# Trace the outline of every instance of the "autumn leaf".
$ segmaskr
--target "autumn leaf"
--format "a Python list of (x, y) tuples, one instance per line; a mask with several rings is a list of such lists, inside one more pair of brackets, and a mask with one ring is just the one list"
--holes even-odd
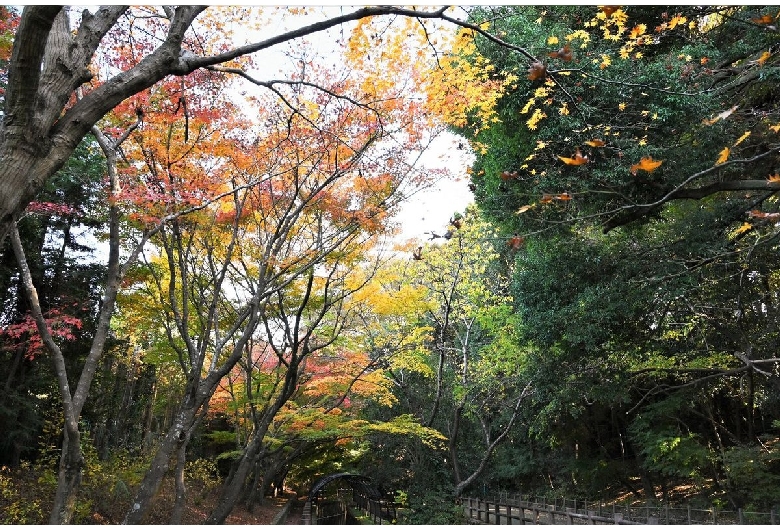
[(739, 235), (740, 234), (746, 232), (752, 228), (751, 224), (747, 222), (745, 222), (738, 228), (733, 232), (733, 236)]
[(772, 131), (776, 133), (780, 132), (780, 124), (776, 124), (778, 125), (771, 126), (769, 127)]
[(769, 177), (767, 179), (768, 182), (776, 183), (780, 183), (780, 173), (776, 173), (773, 175), (769, 175)]
[(737, 146), (738, 145), (748, 138), (751, 134), (751, 131), (746, 131), (733, 145), (733, 146)]
[(706, 119), (702, 121), (706, 125), (711, 125), (715, 123), (720, 119), (725, 119), (729, 117), (738, 107), (738, 105), (736, 105), (731, 108), (727, 110), (720, 113), (711, 119)]
[(588, 162), (587, 156), (582, 156), (579, 148), (574, 155), (570, 158), (559, 156), (557, 157), (562, 160), (565, 164), (577, 166), (585, 164)]
[(639, 163), (635, 164), (631, 166), (630, 171), (632, 175), (636, 175), (638, 170), (642, 170), (651, 173), (657, 169), (661, 165), (663, 161), (657, 161), (652, 159), (652, 157), (642, 157)]
[(532, 209), (536, 207), (536, 203), (532, 203), (532, 204), (523, 206), (516, 211), (517, 214), (521, 214)]
[(520, 236), (516, 235), (515, 235), (508, 240), (508, 246), (513, 249), (515, 250), (520, 249), (524, 242), (524, 238)]
[(567, 192), (564, 192), (564, 193), (554, 196), (555, 199), (565, 201), (569, 201), (573, 199), (572, 195)]
[(640, 25), (635, 26), (631, 31), (628, 38), (632, 40), (635, 40), (646, 32), (647, 28), (645, 24), (638, 24)]
[(730, 154), (730, 149), (726, 146), (720, 153), (715, 165), (719, 165), (722, 164), (726, 162)]
[(772, 24), (774, 21), (774, 17), (768, 14), (763, 15), (763, 16), (755, 18), (751, 18), (751, 21), (756, 24), (765, 25)]
[(762, 65), (771, 57), (771, 52), (765, 50), (762, 54), (756, 61), (757, 64)]
[(684, 24), (687, 20), (687, 18), (679, 14), (676, 14), (670, 21), (668, 25), (669, 30), (670, 29), (674, 29), (677, 25)]
[(598, 148), (606, 146), (606, 142), (602, 140), (598, 139), (595, 139), (587, 141), (586, 140), (585, 144), (592, 147), (596, 147)]
[(751, 210), (748, 214), (752, 217), (758, 219), (780, 219), (780, 213), (771, 213), (763, 212), (759, 210)]
[(502, 171), (500, 175), (501, 179), (505, 181), (517, 178), (518, 176), (518, 172), (516, 171), (508, 172), (510, 171)]
[(570, 46), (567, 44), (555, 52), (552, 52), (548, 54), (551, 58), (556, 58), (560, 59), (565, 62), (568, 62), (572, 60), (573, 56)]
[(546, 66), (540, 61), (536, 61), (531, 64), (528, 70), (528, 79), (532, 81), (546, 78), (547, 74)]
[(598, 6), (599, 8), (606, 16), (608, 18), (615, 12), (620, 9), (620, 6)]

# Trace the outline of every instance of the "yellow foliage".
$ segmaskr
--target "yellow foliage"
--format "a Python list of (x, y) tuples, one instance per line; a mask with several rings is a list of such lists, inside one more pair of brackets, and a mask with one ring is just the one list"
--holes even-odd
[(733, 145), (733, 146), (737, 146), (738, 145), (748, 138), (751, 134), (751, 131), (746, 131)]
[(584, 30), (577, 30), (565, 37), (566, 40), (570, 42), (576, 39), (581, 40), (580, 48), (584, 49), (587, 48), (589, 43), (591, 39), (590, 35)]
[(544, 118), (548, 116), (538, 108), (537, 108), (529, 119), (526, 123), (530, 130), (534, 130), (538, 127), (538, 123)]
[(730, 153), (730, 149), (726, 146), (719, 154), (719, 156), (716, 162), (715, 161), (715, 165), (719, 165), (725, 163), (729, 157)]

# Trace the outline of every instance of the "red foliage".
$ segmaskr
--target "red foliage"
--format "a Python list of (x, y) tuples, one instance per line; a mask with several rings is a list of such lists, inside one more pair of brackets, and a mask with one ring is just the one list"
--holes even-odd
[[(0, 337), (9, 339), (4, 348), (10, 350), (21, 347), (25, 347), (25, 358), (31, 360), (44, 351), (44, 346), (33, 316), (28, 313), (21, 322), (9, 325), (0, 330)], [(52, 309), (45, 316), (45, 320), (50, 333), (54, 338), (64, 341), (71, 341), (76, 340), (75, 331), (81, 329), (83, 325), (82, 319), (66, 314), (59, 309)]]

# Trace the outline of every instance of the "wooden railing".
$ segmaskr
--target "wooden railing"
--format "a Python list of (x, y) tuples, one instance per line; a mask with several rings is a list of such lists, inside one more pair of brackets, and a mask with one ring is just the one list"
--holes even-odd
[(396, 503), (390, 499), (372, 499), (355, 491), (353, 495), (353, 501), (356, 506), (372, 517), (373, 524), (380, 524), (384, 521), (394, 524), (397, 520)]
[(677, 507), (647, 504), (643, 506), (635, 506), (614, 504), (608, 505), (573, 500), (502, 496), (496, 500), (469, 498), (460, 498), (466, 517), (476, 522), (491, 524), (627, 524), (680, 524), (684, 525), (709, 524), (778, 524), (778, 519), (775, 510), (768, 512), (757, 512), (720, 510), (714, 507), (707, 509), (700, 509), (687, 506)]
[(490, 524), (605, 524), (642, 524), (624, 519), (623, 513), (616, 513), (611, 517), (600, 516), (591, 511), (581, 513), (571, 509), (559, 510), (552, 507), (533, 504), (520, 501), (515, 503), (491, 501), (472, 498), (464, 498), (462, 500), (466, 517), (472, 520)]

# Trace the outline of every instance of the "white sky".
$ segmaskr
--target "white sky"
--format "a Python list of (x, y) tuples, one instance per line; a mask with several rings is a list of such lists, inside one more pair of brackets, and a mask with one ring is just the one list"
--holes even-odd
[[(400, 224), (401, 231), (395, 240), (401, 242), (414, 238), (422, 240), (430, 239), (430, 231), (442, 235), (447, 229), (448, 221), (455, 212), (463, 212), (466, 206), (473, 201), (473, 196), (468, 187), (469, 179), (466, 171), (473, 159), (466, 141), (461, 142), (467, 147), (461, 150), (457, 148), (459, 141), (454, 134), (443, 134), (436, 139), (430, 149), (420, 160), (423, 167), (448, 169), (454, 178), (439, 181), (429, 188), (414, 195), (401, 209), (395, 220)], [(281, 17), (266, 28), (274, 34), (306, 25), (321, 19), (326, 16), (334, 16), (351, 11), (355, 8), (345, 6), (318, 4), (319, 9), (313, 9), (311, 15), (304, 17), (300, 15), (282, 20)], [(257, 72), (259, 78), (270, 79), (276, 74), (284, 76), (283, 72), (289, 72), (290, 59), (284, 55), (286, 45), (281, 45), (263, 53), (261, 62), (264, 72)], [(314, 49), (327, 57), (328, 49), (337, 50), (336, 39), (348, 32), (346, 27), (342, 31), (341, 27), (307, 37), (306, 40), (314, 44)], [(274, 20), (273, 8), (267, 6), (263, 14)], [(248, 40), (252, 41), (252, 36), (247, 36)]]

